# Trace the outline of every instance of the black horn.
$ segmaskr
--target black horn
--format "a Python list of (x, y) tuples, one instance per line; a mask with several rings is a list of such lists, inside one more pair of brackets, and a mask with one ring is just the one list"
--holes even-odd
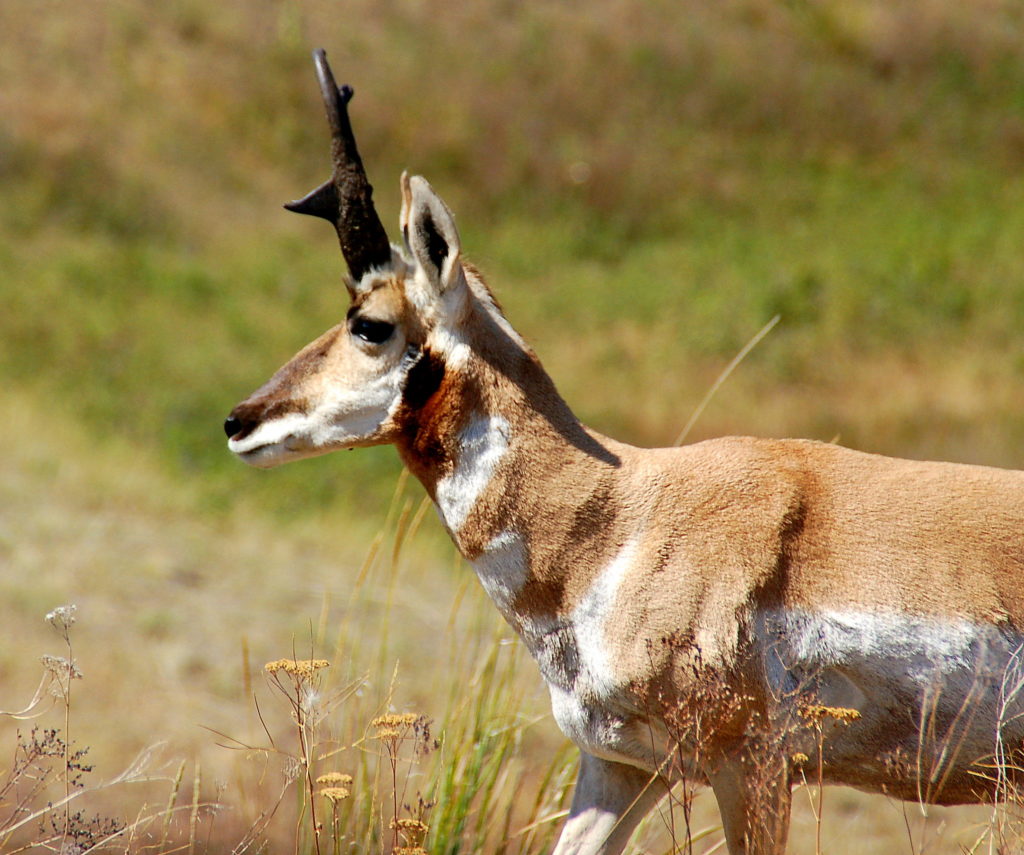
[(348, 104), (354, 93), (350, 86), (337, 87), (323, 48), (312, 52), (332, 137), (333, 176), (329, 180), (299, 200), (284, 205), (289, 211), (321, 217), (333, 223), (337, 232), (341, 249), (352, 276), (356, 280), (373, 267), (384, 267), (390, 262), (391, 252), (388, 237), (372, 202), (372, 190), (358, 152), (348, 112)]

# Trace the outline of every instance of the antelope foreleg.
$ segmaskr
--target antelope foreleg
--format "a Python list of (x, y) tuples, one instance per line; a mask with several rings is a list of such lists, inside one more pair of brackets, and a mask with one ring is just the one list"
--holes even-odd
[(709, 778), (721, 815), (728, 851), (732, 855), (781, 855), (785, 852), (790, 818), (791, 798), (791, 783), (786, 759), (771, 752), (755, 758), (732, 759), (722, 764)]
[(583, 753), (570, 813), (552, 855), (616, 855), (622, 851), (636, 825), (667, 791), (663, 782), (647, 773), (629, 765), (608, 761)]

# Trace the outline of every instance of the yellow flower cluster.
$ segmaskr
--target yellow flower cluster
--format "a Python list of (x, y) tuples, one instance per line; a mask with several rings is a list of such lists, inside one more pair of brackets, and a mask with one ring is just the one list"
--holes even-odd
[(348, 788), (335, 786), (323, 788), (319, 791), (319, 795), (323, 796), (335, 804), (350, 797), (350, 791)]
[(301, 660), (289, 659), (280, 659), (266, 663), (264, 668), (267, 673), (274, 674), (282, 671), (301, 680), (312, 678), (316, 672), (329, 666), (328, 660), (318, 659)]
[(808, 756), (805, 753), (799, 752), (792, 755), (791, 760), (796, 765), (802, 765), (806, 764), (809, 760)]
[(378, 730), (374, 737), (386, 743), (396, 744), (409, 735), (409, 730), (423, 718), (419, 715), (414, 713), (404, 713), (402, 714), (388, 714), (377, 717), (370, 721), (370, 725)]
[(372, 727), (391, 730), (409, 727), (416, 723), (419, 720), (420, 716), (414, 713), (405, 713), (403, 714), (388, 714), (374, 718), (371, 722)]
[(861, 714), (858, 710), (849, 708), (831, 707), (818, 704), (806, 704), (799, 708), (800, 715), (807, 721), (815, 725), (819, 724), (826, 718), (831, 718), (843, 724), (848, 724), (860, 718)]
[(408, 818), (392, 819), (390, 826), (392, 829), (396, 829), (407, 834), (417, 836), (425, 835), (429, 829), (426, 823), (416, 819)]
[(335, 772), (330, 772), (316, 778), (316, 783), (327, 786), (334, 786), (347, 787), (351, 785), (353, 780), (351, 775)]

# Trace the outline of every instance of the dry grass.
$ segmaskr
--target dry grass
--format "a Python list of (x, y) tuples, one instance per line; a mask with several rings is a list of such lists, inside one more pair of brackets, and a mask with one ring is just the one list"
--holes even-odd
[[(518, 804), (511, 795), (538, 790), (547, 775), (552, 798), (565, 797), (565, 775), (549, 773), (537, 757), (567, 759), (546, 713), (546, 699), (522, 652), (466, 575), (444, 572), (452, 552), (418, 529), (424, 505), (398, 490), (391, 519), (377, 536), (351, 524), (352, 558), (347, 560), (330, 527), (307, 525), (284, 530), (241, 502), (237, 518), (211, 525), (188, 509), (189, 493), (139, 457), (129, 472), (119, 465), (124, 449), (94, 445), (73, 427), (49, 422), (29, 401), (12, 399), (12, 418), (3, 425), (5, 443), (19, 435), (19, 456), (2, 462), (0, 515), (5, 573), (0, 618), (18, 644), (5, 646), (0, 661), (6, 689), (1, 707), (12, 710), (33, 693), (42, 669), (39, 654), (69, 652), (43, 616), (57, 604), (73, 599), (77, 607), (73, 658), (84, 679), (75, 681), (72, 718), (40, 708), (45, 724), (71, 734), (74, 746), (87, 746), (97, 780), (115, 779), (139, 751), (149, 751), (146, 774), (156, 778), (138, 796), (96, 786), (78, 800), (130, 827), (146, 804), (166, 804), (168, 787), (188, 764), (177, 808), (189, 804), (188, 777), (194, 781), (202, 836), (224, 842), (290, 839), (301, 826), (290, 798), (274, 811), (295, 768), (305, 769), (307, 783), (326, 771), (345, 770), (356, 776), (357, 795), (345, 816), (356, 810), (362, 821), (344, 832), (369, 844), (380, 842), (381, 759), (387, 754), (372, 746), (370, 721), (392, 706), (421, 709), (445, 726), (432, 770), (417, 770), (415, 789), (404, 788), (402, 799), (420, 790), (425, 800), (445, 796), (435, 825), (450, 838), (490, 839), (540, 819), (547, 801)], [(295, 693), (284, 711), (273, 698), (288, 686), (308, 701), (304, 674), (262, 685), (261, 664), (316, 648), (333, 662), (309, 721)], [(19, 724), (0, 716), (0, 739), (10, 745)], [(472, 782), (489, 782), (488, 810), (482, 810)], [(541, 823), (518, 843), (550, 835), (552, 823)], [(158, 820), (139, 835), (139, 846), (153, 846)]]
[[(487, 840), (486, 852), (510, 837), (510, 852), (534, 852), (558, 825), (558, 810), (532, 797), (546, 783), (547, 799), (564, 799), (571, 769), (535, 670), (464, 569), (447, 574), (436, 544), (422, 530), (402, 546), (418, 505), (401, 494), (371, 562), (364, 559), (374, 536), (362, 533), (349, 560), (338, 550), (336, 524), (286, 528), (244, 508), (234, 520), (211, 526), (189, 510), (188, 488), (168, 483), (158, 468), (137, 457), (130, 471), (119, 465), (124, 450), (92, 443), (72, 426), (51, 422), (28, 401), (21, 400), (0, 441), (19, 441), (19, 456), (2, 462), (5, 583), (1, 619), (20, 643), (3, 651), (5, 709), (31, 694), (40, 673), (38, 653), (62, 651), (63, 643), (42, 615), (69, 597), (79, 604), (73, 655), (85, 678), (75, 682), (71, 734), (76, 748), (88, 746), (94, 781), (117, 780), (127, 766), (154, 781), (88, 792), (83, 822), (99, 816), (136, 829), (136, 847), (158, 847), (161, 839), (210, 841), (215, 848), (267, 839), (313, 852), (309, 821), (301, 822), (302, 804), (315, 804), (318, 776), (334, 771), (354, 776), (350, 799), (316, 805), (326, 819), (321, 852), (356, 836), (362, 851), (387, 850), (392, 817), (418, 819), (452, 838)], [(819, 823), (813, 787), (795, 796), (791, 851), (953, 853), (975, 841), (993, 820), (987, 808), (928, 809), (839, 789), (830, 791)], [(294, 702), (280, 703), (258, 673), (261, 662), (322, 652), (333, 661), (318, 688), (316, 735), (302, 751)], [(682, 842), (688, 813), (695, 852), (710, 852), (721, 839), (713, 798), (702, 792), (691, 802), (669, 801), (641, 828), (635, 852), (667, 851), (673, 837)], [(441, 748), (417, 758), (378, 744), (370, 721), (391, 706), (432, 717)], [(491, 813), (480, 813), (474, 787), (492, 781)], [(169, 570), (185, 559), (199, 576), (183, 582)], [(301, 804), (286, 793), (299, 791), (295, 770), (304, 770), (307, 796)], [(142, 774), (132, 759), (158, 740)], [(0, 737), (10, 746), (15, 725), (0, 721)], [(442, 804), (414, 816), (421, 799)]]
[[(334, 4), (114, 0), (78, 5), (0, 3), (0, 134), (1, 397), (0, 518), (0, 707), (11, 710), (33, 695), (43, 653), (68, 653), (42, 617), (59, 603), (77, 603), (73, 717), (48, 722), (72, 737), (51, 759), (88, 746), (94, 781), (115, 781), (155, 741), (149, 769), (164, 780), (89, 793), (95, 816), (112, 815), (158, 849), (173, 835), (188, 849), (266, 837), (293, 846), (301, 807), (289, 797), (271, 817), (286, 782), (283, 755), (221, 749), (209, 728), (259, 748), (267, 737), (251, 698), (257, 693), (272, 738), (302, 761), (288, 707), (276, 708), (257, 666), (278, 658), (330, 658), (328, 693), (364, 681), (331, 715), (321, 736), (343, 752), (317, 763), (354, 769), (351, 797), (331, 804), (331, 831), (358, 814), (364, 847), (390, 838), (395, 796), (377, 776), (384, 755), (366, 742), (368, 723), (389, 704), (429, 716), (446, 731), (443, 747), (408, 772), (412, 794), (433, 775), (431, 834), (535, 852), (551, 823), (514, 835), (546, 806), (530, 800), (503, 814), (510, 790), (535, 793), (546, 775), (530, 765), (554, 756), (548, 792), (563, 791), (566, 758), (537, 675), (432, 523), (414, 486), (389, 501), (398, 466), (385, 455), (337, 456), (264, 477), (228, 461), (215, 427), (227, 409), (294, 349), (341, 315), (334, 246), (315, 225), (271, 211), (322, 179), (326, 153), (308, 49), (321, 43), (358, 91), (356, 121), (387, 224), (396, 221), (393, 177), (404, 166), (428, 174), (456, 209), (472, 256), (483, 263), (513, 321), (535, 345), (569, 400), (596, 427), (641, 443), (669, 444), (728, 360), (775, 313), (783, 320), (707, 408), (690, 438), (733, 432), (806, 435), (882, 452), (1020, 466), (1020, 404), (1024, 120), (1021, 6), (1016, 0), (819, 3), (742, 0), (669, 6), (598, 0), (585, 15), (554, 5), (419, 2)], [(958, 852), (992, 825), (987, 809), (928, 810), (836, 789), (816, 820), (813, 800), (797, 795), (791, 852)], [(647, 822), (636, 851), (666, 851), (680, 815)], [(488, 781), (505, 819), (492, 825), (460, 783)], [(709, 795), (686, 804), (697, 832), (718, 826)], [(0, 746), (15, 746), (14, 725), (0, 720)], [(69, 782), (50, 772), (58, 801)], [(720, 845), (713, 829), (694, 851)]]

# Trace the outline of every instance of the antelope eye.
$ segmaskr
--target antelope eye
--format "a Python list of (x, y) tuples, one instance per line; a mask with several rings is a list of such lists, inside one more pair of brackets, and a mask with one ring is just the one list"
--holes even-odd
[(394, 325), (388, 322), (371, 320), (366, 318), (356, 317), (350, 323), (350, 332), (354, 335), (369, 343), (380, 344), (386, 341), (394, 331)]

